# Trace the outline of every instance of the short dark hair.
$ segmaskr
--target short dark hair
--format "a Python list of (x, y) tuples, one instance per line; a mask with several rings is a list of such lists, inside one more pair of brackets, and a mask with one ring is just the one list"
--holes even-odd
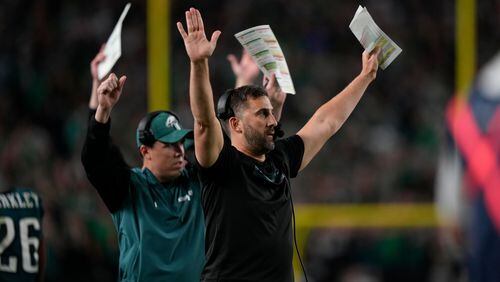
[(253, 85), (247, 85), (243, 86), (233, 89), (227, 91), (231, 91), (230, 97), (230, 106), (233, 111), (235, 115), (243, 109), (246, 101), (250, 98), (255, 99), (264, 96), (268, 96), (266, 91), (261, 87)]

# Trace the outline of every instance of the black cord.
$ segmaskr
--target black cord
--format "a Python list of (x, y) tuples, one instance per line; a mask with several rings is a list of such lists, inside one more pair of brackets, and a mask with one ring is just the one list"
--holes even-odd
[(305, 270), (298, 247), (298, 246), (296, 238), (296, 226), (295, 217), (294, 206), (292, 197), (292, 193), (290, 184), (288, 182), (289, 186), (288, 184), (289, 189), (291, 206), (292, 211), (293, 227), (293, 235), (294, 243), (297, 254), (306, 282), (308, 282), (308, 279), (307, 274)]

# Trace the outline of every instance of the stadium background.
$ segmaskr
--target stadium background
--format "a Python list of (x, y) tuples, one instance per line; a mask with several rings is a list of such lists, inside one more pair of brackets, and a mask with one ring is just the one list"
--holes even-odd
[[(209, 34), (216, 28), (223, 32), (211, 63), (212, 85), (216, 96), (235, 83), (226, 55), (230, 53), (240, 54), (241, 48), (232, 34), (259, 24), (270, 24), (286, 56), (298, 94), (287, 98), (282, 119), (287, 134), (295, 133), (320, 104), (340, 91), (360, 70), (362, 48), (347, 27), (358, 5), (365, 5), (379, 26), (402, 47), (403, 53), (387, 70), (382, 71), (342, 130), (328, 143), (318, 156), (293, 184), (295, 201), (299, 209), (307, 204), (347, 205), (347, 214), (339, 210), (346, 223), (309, 229), (300, 236), (305, 262), (311, 281), (358, 281), (362, 277), (374, 281), (456, 281), (466, 276), (463, 248), (443, 245), (433, 211), (437, 157), (444, 138), (444, 109), (446, 101), (455, 94), (456, 44), (461, 45), (460, 32), (456, 31), (457, 4), (452, 0), (440, 1), (419, 0), (337, 1), (262, 0), (252, 1), (235, 0), (231, 1), (168, 1), (159, 6), (168, 6), (167, 47), (165, 54), (169, 62), (168, 85), (171, 106), (181, 117), (183, 125), (190, 127), (193, 121), (188, 106), (188, 88), (189, 62), (174, 23), (183, 19), (183, 11), (193, 5), (201, 10)], [(0, 157), (1, 185), (11, 184), (32, 187), (42, 195), (45, 208), (44, 232), (48, 249), (47, 281), (114, 281), (117, 269), (117, 247), (114, 228), (104, 206), (86, 179), (80, 161), (80, 152), (85, 132), (91, 83), (89, 64), (101, 44), (106, 41), (126, 1), (28, 1), (3, 0), (0, 4)], [(131, 1), (132, 7), (123, 26), (122, 55), (114, 71), (128, 76), (124, 94), (112, 115), (114, 140), (119, 144), (130, 164), (140, 164), (134, 137), (137, 122), (147, 111), (148, 75), (148, 64), (156, 60), (148, 43), (148, 1)], [(496, 0), (477, 0), (476, 61), (470, 68), (482, 65), (498, 51), (500, 2)], [(368, 214), (379, 215), (371, 206), (381, 204), (395, 204), (375, 219), (375, 227), (364, 224)], [(303, 217), (298, 225), (314, 226), (315, 216)], [(409, 208), (410, 218), (397, 213), (399, 205)], [(384, 227), (384, 221), (394, 217), (400, 224)]]

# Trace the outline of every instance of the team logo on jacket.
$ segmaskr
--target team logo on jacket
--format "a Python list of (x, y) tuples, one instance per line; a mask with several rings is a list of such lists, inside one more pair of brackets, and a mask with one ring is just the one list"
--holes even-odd
[(192, 201), (191, 200), (192, 195), (193, 197), (193, 192), (192, 190), (188, 190), (187, 194), (184, 196), (182, 196), (178, 197), (178, 202)]

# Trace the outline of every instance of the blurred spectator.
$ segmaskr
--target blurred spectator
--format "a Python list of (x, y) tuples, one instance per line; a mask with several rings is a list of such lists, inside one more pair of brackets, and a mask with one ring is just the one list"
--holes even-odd
[[(498, 54), (481, 69), (467, 99), (453, 98), (447, 106), (446, 115), (447, 126), (453, 141), (451, 148), (447, 148), (440, 169), (438, 190), (442, 217), (449, 220), (450, 229), (456, 228), (465, 239), (458, 237), (464, 241), (468, 268), (471, 281), (500, 281), (500, 271), (497, 267), (500, 263), (500, 209), (498, 205), (500, 198), (500, 87), (498, 78), (500, 74), (500, 52)], [(454, 195), (465, 195), (465, 197), (458, 197)]]

